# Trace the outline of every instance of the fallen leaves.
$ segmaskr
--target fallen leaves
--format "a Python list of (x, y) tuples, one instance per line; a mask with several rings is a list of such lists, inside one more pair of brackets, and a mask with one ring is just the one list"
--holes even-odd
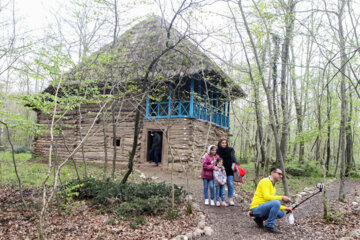
[[(73, 216), (65, 215), (59, 215), (55, 205), (52, 207), (45, 220), (45, 228), (48, 239), (111, 239), (132, 239), (136, 240), (151, 239), (171, 238), (177, 235), (192, 231), (196, 228), (198, 216), (195, 213), (185, 217), (185, 206), (176, 206), (181, 209), (179, 218), (172, 220), (168, 220), (158, 216), (145, 216), (145, 223), (139, 225), (133, 230), (129, 225), (130, 220), (123, 220), (115, 221), (115, 224), (109, 224), (109, 219), (116, 219), (116, 216), (109, 214), (98, 214), (95, 208), (90, 208), (86, 203), (73, 210)], [(0, 202), (1, 206), (0, 215), (0, 239), (37, 239), (38, 218), (29, 212), (22, 211), (19, 194), (13, 189), (9, 187), (0, 188)], [(26, 199), (30, 206), (34, 207), (37, 200), (34, 196), (38, 194), (37, 190), (27, 189), (28, 193)]]

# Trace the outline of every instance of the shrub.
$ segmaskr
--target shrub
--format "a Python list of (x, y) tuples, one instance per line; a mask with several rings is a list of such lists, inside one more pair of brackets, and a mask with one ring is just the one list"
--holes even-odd
[(289, 174), (293, 176), (308, 176), (311, 175), (307, 173), (304, 168), (303, 168), (299, 166), (289, 166), (287, 167), (286, 168), (286, 172)]
[(298, 163), (294, 164), (290, 164), (286, 166), (286, 172), (289, 174), (293, 176), (303, 176), (307, 177), (314, 176), (322, 176), (322, 171), (316, 164), (311, 162), (307, 162), (307, 163), (300, 165)]
[(125, 217), (145, 215), (155, 215), (161, 213), (163, 213), (170, 205), (169, 201), (163, 197), (152, 197), (148, 199), (146, 199), (136, 198), (136, 199), (130, 202), (125, 202), (121, 204), (117, 210), (117, 215)]
[(240, 157), (238, 158), (239, 164), (247, 164), (249, 161), (250, 160), (246, 157)]
[(177, 218), (181, 216), (179, 214), (180, 210), (177, 210), (169, 209), (164, 216), (165, 219), (172, 220)]
[(187, 206), (185, 214), (187, 216), (191, 214), (192, 214), (193, 210), (192, 207), (192, 203), (188, 203)]
[(16, 147), (15, 146), (14, 151), (15, 154), (26, 153), (30, 152), (30, 151), (27, 147), (23, 146), (18, 146), (20, 147)]
[(73, 216), (73, 210), (84, 204), (84, 202), (82, 201), (73, 201), (73, 199), (77, 197), (79, 195), (78, 192), (74, 191), (73, 190), (82, 186), (80, 183), (79, 185), (75, 185), (68, 188), (65, 188), (60, 191), (61, 196), (63, 201), (60, 204), (61, 209), (64, 213), (68, 215)]
[(145, 224), (146, 223), (146, 219), (143, 217), (139, 217), (137, 218), (133, 221), (129, 223), (129, 226), (134, 229), (139, 225), (141, 224)]
[[(92, 205), (100, 205), (108, 211), (113, 211), (119, 216), (129, 217), (130, 216), (139, 216), (144, 214), (149, 215), (154, 215), (162, 213), (170, 206), (171, 198), (171, 186), (164, 183), (149, 183), (145, 182), (141, 183), (130, 183), (122, 184), (119, 182), (106, 182), (92, 178), (86, 178), (88, 179), (77, 180), (77, 179), (70, 181), (65, 187), (67, 195), (77, 199), (90, 199)], [(181, 203), (181, 196), (186, 193), (182, 188), (175, 185), (174, 189), (175, 203)], [(64, 192), (63, 189), (60, 190)]]
[(107, 219), (106, 223), (110, 225), (116, 225), (117, 223), (116, 219), (110, 218), (111, 219)]
[(353, 170), (349, 172), (349, 177), (358, 178), (360, 177), (360, 173), (354, 170)]

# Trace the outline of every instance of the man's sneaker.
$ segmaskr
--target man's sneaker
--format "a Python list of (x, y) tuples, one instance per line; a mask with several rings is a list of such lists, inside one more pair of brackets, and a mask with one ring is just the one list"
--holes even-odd
[(220, 202), (218, 200), (216, 203), (217, 208), (218, 207), (220, 207)]
[(268, 232), (280, 234), (282, 233), (282, 231), (278, 229), (274, 226), (272, 227), (265, 227), (265, 230)]
[(221, 204), (221, 206), (227, 207), (228, 205), (224, 200)]
[(214, 200), (211, 200), (210, 203), (211, 206), (215, 206), (215, 204)]
[(209, 199), (205, 199), (205, 205), (209, 205)]
[(229, 204), (230, 206), (234, 206), (234, 202), (232, 198), (229, 199)]
[(263, 226), (264, 228), (263, 221), (261, 218), (255, 217), (254, 220), (258, 227), (262, 228)]

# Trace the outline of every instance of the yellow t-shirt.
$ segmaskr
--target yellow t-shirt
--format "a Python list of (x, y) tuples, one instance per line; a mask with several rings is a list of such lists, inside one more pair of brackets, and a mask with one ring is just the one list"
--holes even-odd
[[(251, 204), (250, 209), (252, 209), (268, 201), (275, 200), (282, 200), (282, 196), (276, 196), (276, 189), (273, 185), (272, 181), (268, 178), (263, 178), (258, 184), (255, 193)], [(285, 210), (286, 206), (281, 205), (280, 210)]]

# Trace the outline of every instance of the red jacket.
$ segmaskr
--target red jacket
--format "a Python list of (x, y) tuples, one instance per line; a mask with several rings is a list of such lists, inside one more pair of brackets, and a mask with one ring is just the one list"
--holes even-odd
[(203, 158), (202, 168), (201, 177), (202, 178), (211, 180), (215, 179), (213, 177), (213, 171), (215, 167), (216, 163), (216, 160), (220, 157), (217, 155), (214, 157), (210, 155), (207, 152)]

